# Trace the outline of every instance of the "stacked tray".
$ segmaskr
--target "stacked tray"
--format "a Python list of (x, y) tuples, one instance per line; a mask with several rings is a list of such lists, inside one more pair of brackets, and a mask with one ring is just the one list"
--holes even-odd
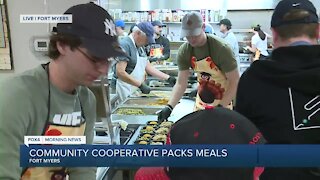
[(135, 140), (135, 144), (150, 145), (162, 145), (166, 144), (167, 138), (167, 136), (173, 123), (172, 121), (166, 121), (159, 124), (157, 121), (148, 121), (146, 125), (140, 131), (140, 133), (136, 141)]

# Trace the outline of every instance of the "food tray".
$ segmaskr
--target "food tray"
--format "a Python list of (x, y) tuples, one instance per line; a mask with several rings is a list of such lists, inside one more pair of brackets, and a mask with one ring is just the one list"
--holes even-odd
[(134, 116), (139, 115), (137, 116), (152, 115), (156, 115), (156, 111), (157, 112), (162, 109), (162, 107), (154, 108), (143, 107), (125, 106), (119, 106), (121, 107), (117, 107), (114, 111), (113, 114), (122, 115), (127, 115)]
[(123, 105), (130, 105), (147, 106), (166, 106), (164, 105), (168, 104), (169, 99), (167, 98), (128, 98), (128, 99), (124, 101)]

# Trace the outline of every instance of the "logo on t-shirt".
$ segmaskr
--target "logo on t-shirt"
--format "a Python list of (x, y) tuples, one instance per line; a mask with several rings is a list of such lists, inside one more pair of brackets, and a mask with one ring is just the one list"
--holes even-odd
[(306, 98), (296, 93), (292, 92), (291, 88), (288, 88), (289, 92), (290, 101), (292, 118), (293, 122), (293, 126), (294, 130), (304, 130), (309, 129), (320, 128), (320, 96), (318, 95), (314, 97)]
[(84, 121), (84, 120), (81, 115), (81, 111), (77, 112), (75, 112), (67, 114), (55, 114), (53, 118), (53, 124), (57, 125), (72, 126), (80, 126)]

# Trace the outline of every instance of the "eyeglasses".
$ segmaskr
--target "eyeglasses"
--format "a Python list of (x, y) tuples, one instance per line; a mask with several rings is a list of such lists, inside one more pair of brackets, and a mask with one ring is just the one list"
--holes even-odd
[(96, 58), (92, 57), (79, 48), (76, 48), (79, 52), (92, 62), (94, 64), (98, 66), (100, 66), (108, 64), (108, 60), (99, 60)]

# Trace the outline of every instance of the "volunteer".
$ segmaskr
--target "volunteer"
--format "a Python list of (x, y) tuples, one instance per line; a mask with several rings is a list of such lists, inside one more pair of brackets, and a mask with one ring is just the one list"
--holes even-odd
[[(239, 83), (237, 97), (236, 110), (248, 118), (259, 128), (269, 144), (320, 144), (320, 115), (319, 111), (320, 93), (320, 45), (316, 44), (319, 36), (319, 19), (314, 6), (309, 0), (282, 0), (276, 7), (272, 15), (271, 24), (274, 47), (275, 47), (269, 60), (254, 62), (247, 71), (243, 73)], [(306, 167), (302, 168), (301, 164), (293, 164), (286, 168), (278, 168), (266, 167), (265, 171), (259, 179), (263, 180), (286, 179), (295, 180), (320, 180), (320, 171), (319, 167)], [(289, 152), (293, 148), (288, 148)]]
[(232, 24), (230, 20), (228, 19), (223, 19), (219, 22), (220, 28), (220, 32), (223, 34), (222, 37), (230, 46), (233, 52), (237, 62), (238, 70), (240, 73), (240, 65), (239, 52), (239, 48), (238, 41), (236, 37), (232, 31), (231, 28), (232, 28)]
[(160, 61), (167, 60), (170, 56), (170, 43), (168, 39), (164, 36), (162, 34), (162, 29), (167, 25), (165, 25), (159, 21), (153, 21), (152, 24), (154, 28), (155, 34), (155, 44), (153, 44), (146, 46), (146, 51), (149, 57), (150, 62), (155, 62), (160, 63)]
[(0, 179), (20, 179), (24, 180), (35, 179), (48, 180), (61, 178), (66, 179), (68, 174), (70, 180), (96, 180), (96, 168), (90, 167), (34, 167), (22, 168), (19, 163), (20, 159), (20, 145), (24, 145), (24, 136), (86, 136), (86, 141), (89, 145), (93, 140), (93, 129), (96, 118), (96, 100), (93, 93), (86, 86), (90, 85), (101, 75), (107, 74), (109, 63), (108, 58), (121, 55), (120, 47), (117, 44), (117, 38), (112, 17), (102, 8), (92, 3), (87, 3), (74, 6), (68, 9), (65, 14), (72, 14), (72, 23), (58, 23), (54, 33), (50, 37), (49, 50), (48, 54), (51, 59), (50, 63), (40, 65), (35, 68), (18, 75), (5, 80), (0, 86), (0, 157), (1, 161), (0, 166)]
[(220, 38), (213, 35), (206, 34), (204, 31), (204, 26), (201, 15), (197, 12), (186, 13), (182, 20), (181, 37), (186, 37), (188, 42), (184, 43), (179, 49), (177, 59), (179, 70), (177, 82), (173, 89), (172, 95), (167, 106), (160, 112), (158, 118), (160, 121), (168, 118), (175, 106), (181, 98), (187, 87), (190, 72), (189, 68), (191, 68), (197, 73), (199, 85), (197, 99), (196, 97), (195, 109), (203, 109), (208, 105), (228, 107), (232, 108), (232, 100), (235, 96), (239, 77), (236, 60), (228, 44)]
[(132, 32), (130, 35), (120, 40), (120, 45), (125, 52), (126, 52), (128, 57), (118, 57), (119, 61), (116, 65), (115, 77), (117, 78), (116, 91), (121, 103), (124, 100), (136, 90), (139, 88), (142, 93), (149, 94), (151, 89), (145, 82), (145, 72), (150, 75), (154, 76), (162, 80), (165, 80), (169, 82), (169, 84), (174, 85), (176, 80), (175, 78), (168, 75), (156, 69), (152, 66), (148, 60), (145, 52), (142, 47), (148, 44), (155, 43), (154, 36), (154, 30), (152, 25), (148, 22), (142, 22), (133, 27)]
[(254, 56), (253, 61), (258, 60), (265, 60), (268, 56), (269, 54), (267, 50), (268, 49), (267, 38), (270, 37), (270, 36), (263, 31), (262, 32), (261, 27), (260, 25), (256, 25), (253, 29), (254, 36), (251, 39), (251, 47), (249, 46), (247, 46), (243, 49), (248, 50), (253, 53), (254, 53)]

